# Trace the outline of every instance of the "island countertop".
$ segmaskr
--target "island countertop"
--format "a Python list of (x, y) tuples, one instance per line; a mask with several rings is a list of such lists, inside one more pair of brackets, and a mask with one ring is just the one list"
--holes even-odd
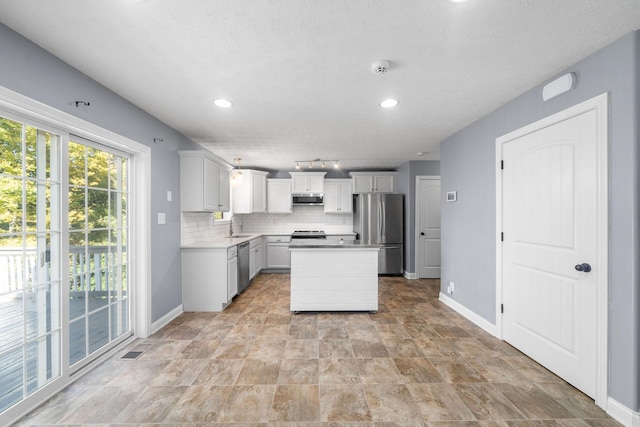
[(376, 244), (366, 244), (359, 241), (342, 241), (338, 242), (334, 241), (329, 241), (321, 239), (292, 239), (289, 245), (289, 250), (302, 249), (334, 249), (338, 248), (343, 249), (377, 250), (381, 248)]
[[(217, 237), (191, 240), (188, 242), (181, 245), (181, 249), (225, 249), (230, 248), (244, 242), (267, 236), (291, 236), (290, 232), (285, 232), (281, 233), (275, 232), (255, 232), (253, 233), (245, 233), (235, 234), (232, 236), (221, 236)], [(325, 234), (329, 239), (326, 241), (319, 239), (326, 244), (334, 244), (338, 246), (344, 246), (335, 240), (331, 241), (330, 237), (337, 236), (355, 236), (355, 233), (351, 232), (345, 232), (341, 233), (334, 232)], [(310, 239), (294, 239), (292, 240), (308, 242)], [(353, 244), (353, 241), (345, 241), (344, 245)]]

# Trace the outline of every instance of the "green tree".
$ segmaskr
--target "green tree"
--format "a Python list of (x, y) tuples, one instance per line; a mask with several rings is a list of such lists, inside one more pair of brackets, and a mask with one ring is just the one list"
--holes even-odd
[(26, 199), (23, 205), (23, 132), (25, 143), (24, 148), (26, 153), (25, 158), (32, 157), (32, 161), (25, 162), (25, 175), (29, 177), (35, 177), (36, 169), (35, 154), (35, 143), (38, 131), (32, 127), (24, 126), (20, 123), (0, 117), (0, 233), (18, 233), (26, 230), (23, 222), (23, 209), (26, 208), (28, 225), (35, 226), (35, 210), (37, 193), (34, 185), (26, 186)]
[[(109, 189), (113, 187), (110, 180), (113, 164), (112, 155), (106, 152), (79, 144), (70, 141), (69, 146), (69, 182), (70, 186), (69, 209), (69, 221), (71, 229), (85, 229), (89, 230), (90, 245), (108, 245), (108, 232), (102, 229), (112, 226), (113, 220), (110, 214), (110, 203), (114, 203), (113, 199), (117, 194)], [(84, 237), (77, 234), (71, 237), (71, 244), (77, 244)]]
[[(31, 233), (36, 232), (37, 211), (36, 206), (39, 191), (44, 191), (50, 207), (50, 190), (48, 186), (37, 185), (38, 129), (4, 118), (0, 118), (0, 234), (5, 236), (3, 245), (8, 244), (7, 235), (24, 232)], [(71, 230), (89, 230), (92, 245), (108, 244), (108, 232), (100, 230), (115, 225), (115, 210), (113, 206), (116, 197), (121, 197), (117, 190), (118, 183), (116, 178), (114, 156), (104, 151), (69, 141), (68, 150), (69, 194), (69, 204), (68, 217)], [(50, 160), (51, 137), (40, 130), (40, 142), (46, 144), (46, 176), (50, 178), (51, 170)], [(72, 233), (72, 245), (81, 244), (85, 237), (80, 233)], [(18, 237), (15, 244), (20, 244), (22, 238)], [(23, 225), (23, 210), (27, 222)]]

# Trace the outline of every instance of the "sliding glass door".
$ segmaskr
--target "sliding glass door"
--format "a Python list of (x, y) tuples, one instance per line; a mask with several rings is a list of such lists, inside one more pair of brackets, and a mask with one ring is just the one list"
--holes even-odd
[(0, 415), (58, 378), (66, 377), (132, 334), (128, 244), (129, 168), (131, 163), (127, 154), (81, 138), (0, 117)]
[(127, 269), (129, 264), (127, 253), (127, 196), (128, 159), (124, 155), (108, 151), (103, 147), (71, 141), (68, 146), (69, 190), (69, 251), (70, 261), (69, 284), (69, 333), (70, 365), (76, 364), (117, 338), (130, 331), (129, 322), (130, 305)]
[(61, 375), (61, 344), (62, 336), (61, 313), (61, 293), (60, 244), (61, 232), (59, 198), (61, 185), (59, 153), (61, 137), (53, 133), (0, 117), (0, 379), (0, 412), (20, 401)]

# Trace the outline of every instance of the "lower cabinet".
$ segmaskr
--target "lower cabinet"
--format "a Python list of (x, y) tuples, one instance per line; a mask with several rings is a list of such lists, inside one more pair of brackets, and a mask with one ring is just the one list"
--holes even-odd
[(378, 311), (378, 248), (364, 247), (322, 247), (318, 248), (297, 246), (291, 250), (290, 301), (290, 311)]
[(266, 268), (271, 269), (290, 269), (290, 255), (289, 251), (290, 235), (272, 235), (267, 237), (267, 263)]
[(182, 288), (183, 310), (187, 312), (202, 311), (209, 311), (218, 312), (223, 310), (237, 293), (237, 246), (229, 248), (182, 248)]
[(263, 250), (262, 239), (261, 237), (250, 241), (250, 261), (249, 263), (250, 279), (252, 279), (262, 270), (263, 266)]
[(230, 301), (233, 296), (237, 295), (238, 291), (238, 268), (237, 247), (234, 247), (227, 250), (227, 295)]

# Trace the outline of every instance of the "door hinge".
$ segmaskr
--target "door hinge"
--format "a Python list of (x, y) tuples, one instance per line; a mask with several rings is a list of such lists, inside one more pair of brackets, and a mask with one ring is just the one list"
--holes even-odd
[(500, 169), (503, 170), (504, 168), (504, 162), (505, 161), (501, 160), (501, 165)]
[(501, 241), (504, 241), (504, 232), (501, 232)]
[(504, 312), (504, 306), (502, 303), (500, 308), (501, 310), (502, 315)]

